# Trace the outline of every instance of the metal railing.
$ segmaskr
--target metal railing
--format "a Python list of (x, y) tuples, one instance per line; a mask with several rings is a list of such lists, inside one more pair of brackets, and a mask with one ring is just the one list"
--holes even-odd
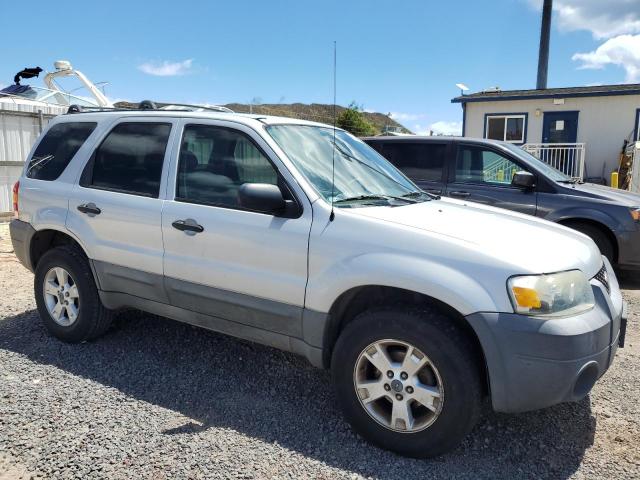
[(483, 181), (487, 182), (502, 183), (510, 183), (512, 178), (519, 169), (518, 166), (509, 160), (499, 157), (501, 158), (486, 167), (483, 171)]
[(530, 143), (522, 146), (523, 149), (553, 167), (571, 177), (584, 180), (585, 158), (585, 143)]

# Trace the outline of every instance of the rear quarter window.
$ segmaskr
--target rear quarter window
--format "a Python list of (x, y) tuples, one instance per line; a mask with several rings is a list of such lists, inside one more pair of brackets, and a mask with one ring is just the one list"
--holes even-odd
[(53, 181), (60, 176), (77, 152), (94, 130), (97, 124), (93, 122), (66, 122), (54, 125), (47, 132), (37, 147), (28, 165), (26, 172), (26, 177), (40, 180)]
[(393, 142), (384, 145), (381, 153), (386, 158), (412, 180), (417, 181), (442, 181), (443, 169), (446, 160), (447, 148), (447, 144), (431, 143)]

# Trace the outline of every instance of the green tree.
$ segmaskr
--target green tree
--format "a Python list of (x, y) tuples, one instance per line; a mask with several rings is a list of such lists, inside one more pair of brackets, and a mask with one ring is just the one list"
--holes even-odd
[(351, 133), (356, 136), (367, 136), (374, 135), (378, 132), (375, 126), (370, 122), (367, 119), (363, 113), (361, 107), (354, 102), (353, 102), (337, 116), (336, 123), (337, 126)]

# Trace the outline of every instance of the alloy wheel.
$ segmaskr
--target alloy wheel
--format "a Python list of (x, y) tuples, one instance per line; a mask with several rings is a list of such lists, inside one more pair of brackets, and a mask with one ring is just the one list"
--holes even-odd
[(353, 375), (354, 387), (361, 405), (370, 416), (381, 425), (395, 432), (414, 433), (425, 429), (434, 423), (441, 411), (444, 399), (443, 383), (436, 367), (424, 353), (414, 346), (406, 342), (392, 339), (384, 339), (372, 343), (361, 352), (356, 362)]
[(77, 320), (80, 307), (80, 299), (78, 289), (76, 283), (67, 270), (61, 267), (54, 267), (49, 270), (45, 276), (43, 288), (43, 293), (46, 307), (50, 315), (55, 322), (62, 326), (67, 327), (71, 325)]

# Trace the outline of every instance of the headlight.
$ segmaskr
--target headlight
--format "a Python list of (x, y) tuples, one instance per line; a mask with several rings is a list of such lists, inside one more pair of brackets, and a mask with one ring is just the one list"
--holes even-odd
[(631, 216), (636, 222), (640, 222), (640, 208), (638, 207), (634, 207), (629, 210)]
[(508, 289), (515, 312), (521, 314), (554, 317), (573, 315), (591, 309), (595, 304), (592, 288), (586, 276), (578, 270), (563, 272), (545, 275), (518, 276), (508, 279)]

